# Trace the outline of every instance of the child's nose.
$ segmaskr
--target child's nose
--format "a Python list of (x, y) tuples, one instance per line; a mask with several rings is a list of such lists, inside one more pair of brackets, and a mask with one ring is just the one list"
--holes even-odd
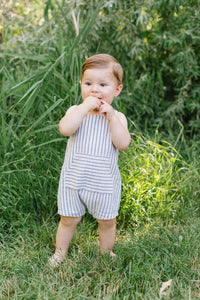
[(93, 84), (92, 87), (91, 91), (95, 93), (95, 92), (99, 92), (99, 88), (97, 84)]

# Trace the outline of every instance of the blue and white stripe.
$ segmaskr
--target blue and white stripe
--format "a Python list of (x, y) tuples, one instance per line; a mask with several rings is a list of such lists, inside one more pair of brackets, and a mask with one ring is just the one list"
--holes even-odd
[(114, 146), (111, 139), (111, 134), (108, 120), (104, 116), (92, 114), (87, 114), (79, 128), (74, 135), (69, 138), (66, 150), (65, 158), (60, 177), (58, 197), (59, 203), (63, 203), (62, 206), (64, 207), (66, 200), (66, 194), (70, 194), (66, 189), (68, 188), (96, 193), (106, 194), (107, 204), (109, 203), (108, 199), (110, 196), (114, 204), (115, 201), (119, 202), (121, 194), (121, 178), (118, 167), (118, 151)]
[[(112, 194), (105, 194), (87, 191), (88, 190), (76, 190), (66, 187), (65, 188), (65, 193), (63, 201), (59, 201), (58, 209), (58, 213), (61, 215), (66, 216), (79, 217), (85, 214), (87, 208), (89, 213), (96, 219), (111, 219), (115, 218), (118, 214), (118, 212), (120, 201), (117, 201), (117, 199), (113, 199)], [(73, 200), (72, 202), (68, 199)]]

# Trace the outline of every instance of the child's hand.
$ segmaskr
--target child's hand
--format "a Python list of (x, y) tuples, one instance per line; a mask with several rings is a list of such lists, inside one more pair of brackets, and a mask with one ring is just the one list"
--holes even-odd
[(96, 110), (100, 110), (99, 109), (101, 105), (101, 103), (100, 99), (99, 99), (96, 97), (92, 96), (89, 96), (84, 100), (83, 104), (87, 106), (88, 107), (88, 111)]
[(104, 114), (106, 118), (110, 121), (111, 119), (115, 114), (113, 107), (105, 101), (101, 100), (101, 105), (99, 111), (100, 114)]

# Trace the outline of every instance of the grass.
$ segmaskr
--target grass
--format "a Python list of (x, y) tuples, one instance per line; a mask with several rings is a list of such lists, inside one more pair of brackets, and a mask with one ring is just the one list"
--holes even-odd
[[(85, 219), (80, 223), (70, 248), (68, 257), (61, 267), (54, 270), (50, 269), (47, 264), (48, 257), (52, 254), (57, 224), (51, 220), (47, 220), (39, 224), (27, 221), (17, 233), (11, 232), (8, 236), (4, 236), (4, 240), (1, 244), (1, 270), (0, 274), (1, 282), (1, 299), (162, 299), (198, 299), (200, 295), (199, 277), (200, 273), (199, 246), (200, 233), (199, 229), (200, 223), (199, 218), (190, 216), (185, 224), (180, 224), (164, 226), (160, 225), (143, 230), (131, 231), (118, 228), (115, 249), (118, 259), (112, 259), (108, 256), (100, 257), (98, 247), (98, 238), (96, 232), (96, 224)], [(174, 280), (167, 292), (167, 296), (163, 297), (158, 296), (162, 284), (170, 279)]]
[(174, 214), (185, 201), (185, 195), (183, 195), (183, 186), (185, 181), (185, 177), (188, 172), (188, 166), (181, 155), (167, 142), (162, 140), (159, 144), (155, 139), (146, 137), (139, 133), (133, 132), (131, 146), (124, 152), (120, 154), (120, 165), (122, 177), (122, 198), (120, 212), (122, 217), (126, 219), (126, 223), (129, 227), (133, 228), (142, 222), (146, 221), (151, 222), (155, 218), (173, 218)]

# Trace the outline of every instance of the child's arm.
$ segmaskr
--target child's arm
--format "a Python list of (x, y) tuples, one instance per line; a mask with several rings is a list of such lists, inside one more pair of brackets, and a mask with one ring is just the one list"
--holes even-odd
[(127, 121), (126, 117), (121, 113), (119, 112), (115, 113), (113, 107), (104, 101), (102, 101), (102, 104), (100, 108), (100, 113), (104, 114), (107, 119), (109, 120), (111, 133), (112, 142), (118, 150), (122, 150), (122, 151), (127, 149), (131, 141), (131, 137), (130, 134), (128, 130)]
[(131, 137), (129, 131), (128, 132), (127, 120), (124, 114), (118, 112), (118, 113), (113, 116), (110, 120), (111, 137), (113, 143), (117, 149), (122, 151), (127, 149), (131, 141)]
[(67, 111), (64, 117), (60, 120), (59, 124), (59, 128), (60, 132), (63, 136), (71, 136), (80, 126), (83, 120), (87, 113), (95, 109), (99, 109), (101, 103), (99, 99), (95, 97), (89, 96), (84, 101), (84, 102), (79, 105), (70, 107)]

